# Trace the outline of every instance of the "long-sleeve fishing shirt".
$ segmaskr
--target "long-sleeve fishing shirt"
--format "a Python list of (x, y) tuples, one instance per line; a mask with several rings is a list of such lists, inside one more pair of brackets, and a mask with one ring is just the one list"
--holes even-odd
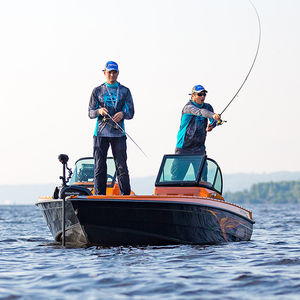
[[(97, 118), (96, 127), (94, 133), (95, 136), (110, 137), (120, 137), (125, 135), (124, 119), (132, 119), (134, 115), (134, 106), (133, 101), (130, 90), (126, 87), (117, 82), (111, 85), (106, 82), (99, 86), (94, 89), (91, 95), (89, 103), (88, 114), (91, 119)], [(118, 124), (124, 129), (123, 133), (116, 125), (112, 120), (105, 118), (99, 114), (99, 108), (107, 108), (109, 115), (113, 117), (117, 112), (122, 112), (124, 116), (122, 120)]]
[(202, 155), (206, 153), (205, 150), (206, 130), (209, 118), (211, 124), (213, 121), (212, 116), (213, 118), (214, 112), (212, 107), (209, 103), (204, 103), (200, 105), (191, 100), (183, 107), (182, 113), (181, 122), (179, 131), (177, 135), (177, 141), (175, 153), (179, 154), (190, 153), (200, 154)]

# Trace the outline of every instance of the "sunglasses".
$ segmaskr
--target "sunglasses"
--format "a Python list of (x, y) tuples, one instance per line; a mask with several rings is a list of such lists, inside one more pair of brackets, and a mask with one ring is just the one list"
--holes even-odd
[(197, 93), (198, 96), (206, 96), (206, 93), (202, 93), (204, 92), (200, 93)]

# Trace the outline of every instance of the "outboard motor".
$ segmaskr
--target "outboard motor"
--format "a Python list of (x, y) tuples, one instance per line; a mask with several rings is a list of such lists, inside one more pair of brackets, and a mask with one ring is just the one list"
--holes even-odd
[[(63, 176), (59, 176), (62, 181), (62, 185), (60, 187), (56, 187), (53, 194), (53, 199), (64, 199), (68, 196), (72, 196), (85, 195), (85, 196), (92, 195), (91, 191), (88, 189), (80, 186), (72, 185), (67, 185), (68, 182), (72, 175), (72, 171), (70, 167), (69, 169), (67, 163), (69, 159), (68, 155), (64, 154), (59, 154), (58, 159), (63, 165)], [(69, 174), (68, 173), (68, 178), (66, 178), (66, 169), (68, 170)]]
[(83, 195), (85, 196), (92, 195), (91, 191), (89, 189), (79, 186), (73, 185), (69, 186), (67, 185), (63, 187), (62, 187), (60, 191), (60, 198), (62, 199), (67, 197), (68, 196), (76, 196)]

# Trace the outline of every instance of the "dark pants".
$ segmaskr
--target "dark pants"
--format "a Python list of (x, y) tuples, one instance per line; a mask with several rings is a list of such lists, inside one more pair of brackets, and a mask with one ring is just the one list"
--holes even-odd
[(187, 154), (185, 155), (193, 154), (202, 155), (200, 156), (206, 155), (206, 150), (204, 144), (203, 146), (199, 146), (197, 150), (190, 150), (178, 148), (176, 146), (175, 150), (175, 154), (179, 155), (184, 154), (182, 155)]
[(106, 162), (109, 145), (111, 145), (111, 147), (115, 163), (117, 176), (120, 190), (120, 193), (124, 195), (129, 195), (131, 190), (130, 186), (129, 175), (126, 160), (127, 162), (127, 155), (126, 136), (122, 137), (106, 137), (94, 136), (94, 161), (95, 165), (94, 172), (94, 179), (95, 195), (106, 195), (107, 171), (107, 166)]

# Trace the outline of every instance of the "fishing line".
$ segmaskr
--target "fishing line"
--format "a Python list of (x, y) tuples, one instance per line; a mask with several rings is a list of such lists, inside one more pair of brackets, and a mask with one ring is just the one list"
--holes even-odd
[(258, 43), (255, 55), (251, 66), (250, 69), (247, 74), (244, 80), (241, 85), (237, 91), (234, 95), (233, 97), (220, 114), (221, 116), (224, 112), (229, 106), (237, 96), (240, 91), (244, 85), (248, 78), (252, 70), (257, 58), (260, 46), (261, 38), (261, 25), (260, 18), (258, 12), (256, 8), (252, 2), (251, 0), (249, 0), (249, 1), (253, 8), (256, 14), (258, 22), (259, 28), (259, 36)]
[(131, 140), (139, 149), (145, 156), (147, 158), (149, 158), (145, 153), (138, 145), (130, 136), (115, 120), (113, 120), (112, 116), (107, 113), (106, 115), (110, 118), (121, 132), (122, 132), (131, 139)]

